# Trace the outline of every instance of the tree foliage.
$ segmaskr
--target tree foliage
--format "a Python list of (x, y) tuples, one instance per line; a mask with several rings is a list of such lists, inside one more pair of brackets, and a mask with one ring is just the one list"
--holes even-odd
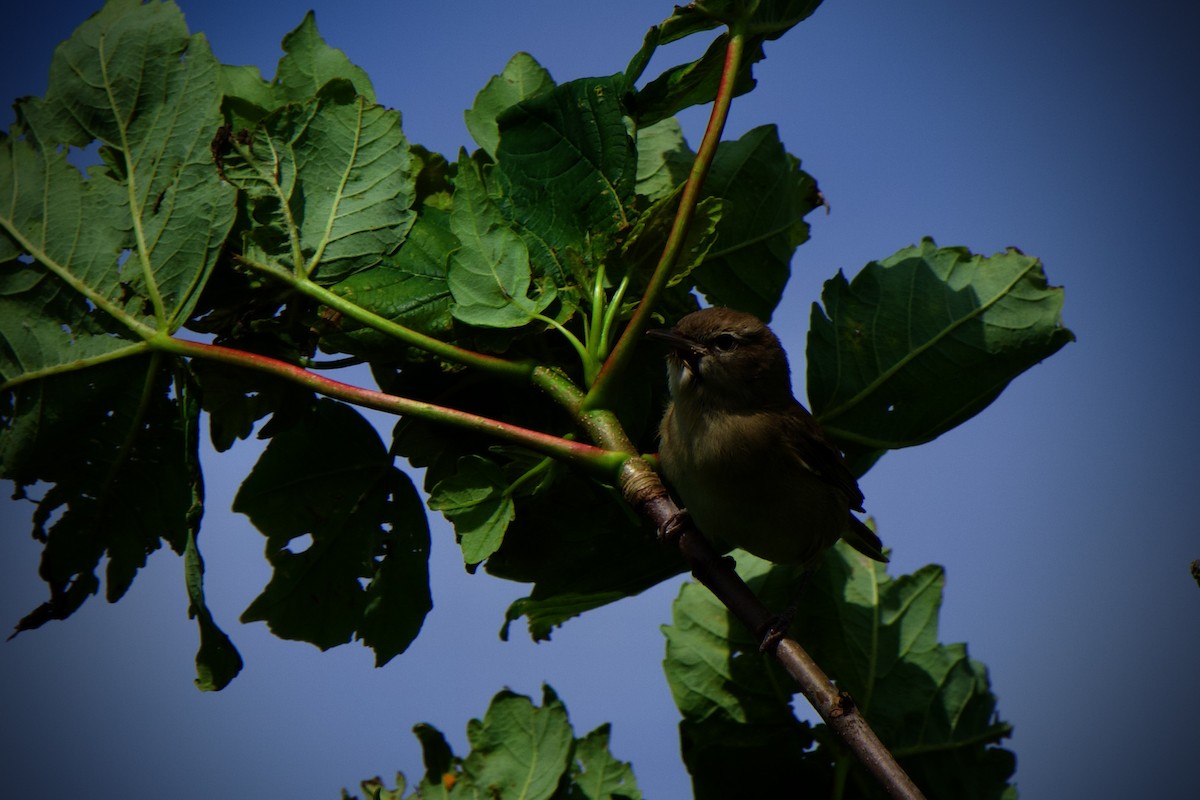
[[(109, 601), (120, 600), (151, 552), (165, 544), (184, 558), (188, 598), (200, 632), (197, 685), (219, 690), (238, 674), (242, 658), (204, 603), (200, 529), (204, 499), (197, 423), (204, 412), (218, 452), (257, 431), (269, 443), (234, 500), (263, 536), (273, 577), (241, 619), (266, 622), (276, 635), (328, 648), (358, 639), (384, 664), (412, 643), (429, 608), (427, 505), (395, 459), (424, 469), (428, 506), (452, 522), (467, 565), (532, 587), (505, 615), (504, 634), (522, 616), (537, 639), (574, 616), (641, 591), (686, 568), (620, 496), (620, 465), (652, 450), (665, 391), (659, 353), (630, 343), (650, 311), (671, 322), (703, 300), (771, 317), (789, 277), (791, 255), (810, 235), (805, 217), (823, 202), (816, 183), (768, 125), (734, 139), (691, 151), (673, 114), (752, 90), (762, 47), (814, 12), (818, 2), (699, 3), (679, 9), (648, 33), (624, 72), (557, 83), (529, 54), (518, 54), (481, 89), (465, 119), (479, 149), (446, 156), (407, 141), (397, 112), (378, 104), (368, 76), (320, 38), (311, 13), (287, 38), (272, 81), (250, 68), (220, 64), (172, 3), (111, 0), (55, 51), (46, 97), (18, 100), (16, 125), (0, 138), (0, 474), (31, 500), (49, 598), (16, 624), (19, 633), (71, 615), (104, 583)], [(812, 314), (807, 363), (811, 406), (860, 474), (888, 450), (929, 441), (982, 410), (1021, 372), (1071, 341), (1061, 321), (1062, 290), (1048, 286), (1040, 261), (1013, 250), (987, 257), (925, 241), (828, 283)], [(942, 572), (932, 566), (898, 579), (840, 549), (830, 553), (798, 621), (800, 635), (934, 796), (1006, 797), (1012, 765), (983, 666), (935, 638)], [(880, 790), (855, 777), (828, 732), (795, 721), (788, 688), (702, 588), (685, 586), (668, 633), (666, 670), (681, 711), (684, 753), (701, 796), (737, 781), (779, 779), (765, 764), (785, 756), (807, 780), (866, 797)], [(539, 797), (639, 797), (628, 767), (611, 759), (604, 730), (574, 740), (559, 700), (548, 690), (542, 708), (504, 693), (471, 729), (472, 754), (454, 758), (436, 730), (417, 728), (427, 756), (421, 796), (467, 794), (535, 780)], [(700, 59), (643, 77), (658, 45), (724, 27)], [(493, 745), (509, 726), (539, 735), (537, 764)], [(324, 368), (367, 362), (379, 390), (331, 380)], [(390, 443), (384, 442), (353, 405), (399, 413)], [(741, 558), (746, 575), (770, 596), (783, 573)], [(96, 145), (99, 160), (79, 169), (79, 151)]]

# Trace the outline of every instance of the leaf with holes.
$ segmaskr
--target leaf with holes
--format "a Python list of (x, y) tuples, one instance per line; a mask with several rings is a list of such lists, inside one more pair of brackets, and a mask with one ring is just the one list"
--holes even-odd
[(234, 510), (246, 514), (266, 538), (266, 554), (275, 571), (269, 584), (244, 612), (242, 621), (266, 621), (276, 636), (307, 641), (324, 650), (347, 642), (356, 636), (375, 650), (378, 665), (404, 650), (416, 635), (431, 606), (428, 585), (428, 525), (411, 481), (396, 468), (374, 429), (351, 407), (321, 399), (306, 417), (276, 434), (235, 496)]

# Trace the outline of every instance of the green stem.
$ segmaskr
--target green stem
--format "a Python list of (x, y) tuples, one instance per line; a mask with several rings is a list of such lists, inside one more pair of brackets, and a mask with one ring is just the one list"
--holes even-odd
[(306, 278), (296, 276), (285, 270), (241, 255), (239, 262), (258, 271), (276, 278), (301, 293), (356, 321), (390, 336), (404, 343), (424, 350), (446, 360), (482, 370), (511, 380), (529, 382), (535, 365), (529, 362), (516, 362), (465, 349), (418, 332), (369, 311)]
[(261, 355), (221, 346), (183, 340), (163, 335), (150, 342), (158, 350), (189, 358), (201, 358), (252, 369), (279, 377), (306, 387), (322, 395), (364, 407), (395, 414), (405, 414), (458, 427), (522, 446), (573, 464), (601, 480), (615, 480), (629, 454), (577, 442), (462, 411), (347, 384), (315, 374), (295, 365)]
[(688, 178), (683, 188), (673, 224), (662, 254), (637, 308), (590, 390), (584, 404), (585, 409), (611, 406), (611, 393), (617, 391), (618, 379), (630, 361), (647, 328), (657, 300), (674, 270), (683, 246), (700, 197), (702, 186), (710, 168), (726, 122), (736, 83), (736, 78), (742, 64), (746, 36), (744, 32), (731, 29), (727, 46), (725, 62), (708, 124)]
[(585, 384), (589, 386), (599, 369), (599, 362), (586, 345), (577, 338), (573, 333), (560, 323), (553, 319), (540, 314), (534, 314), (532, 318), (549, 325), (555, 329), (565, 337), (579, 356), (583, 368)]

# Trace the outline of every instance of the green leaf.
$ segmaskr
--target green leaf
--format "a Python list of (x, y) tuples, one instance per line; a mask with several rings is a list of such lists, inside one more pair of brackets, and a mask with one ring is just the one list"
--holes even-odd
[(457, 472), (453, 476), (440, 481), (432, 489), (428, 503), (430, 508), (441, 512), (453, 523), (462, 548), (465, 562), (469, 565), (478, 564), (493, 554), (503, 542), (505, 531), (515, 516), (515, 507), (508, 482), (496, 463), (480, 456), (469, 456), (459, 459)]
[[(331, 287), (332, 291), (373, 313), (422, 333), (446, 340), (452, 338), (453, 321), (451, 317), (452, 297), (448, 280), (450, 254), (460, 245), (450, 228), (449, 214), (427, 206), (420, 214), (400, 249), (386, 256), (378, 266), (359, 272)], [(322, 339), (322, 348), (346, 352), (389, 355), (397, 352), (397, 343), (392, 337), (348, 320), (338, 320), (333, 331)]]
[(281, 42), (286, 55), (280, 59), (272, 86), (275, 97), (280, 104), (287, 102), (304, 102), (315, 96), (331, 80), (347, 80), (353, 85), (355, 93), (363, 97), (369, 105), (376, 102), (373, 86), (366, 72), (351, 62), (342, 50), (329, 47), (318, 32), (314, 12), (309, 10), (297, 28), (286, 35)]
[(589, 78), (569, 82), (521, 101), (499, 118), (500, 141), (495, 155), (499, 168), (497, 180), (505, 215), (543, 241), (550, 250), (588, 252), (587, 241), (615, 232), (627, 225), (626, 207), (632, 201), (637, 172), (636, 153), (621, 100), (625, 88), (621, 76)]
[(493, 699), (482, 721), (472, 719), (466, 732), (472, 749), (464, 762), (464, 770), (472, 786), (487, 789), (488, 794), (502, 799), (543, 800), (552, 796), (567, 769), (573, 738), (565, 707), (550, 688), (545, 686), (542, 708), (535, 707), (529, 698), (507, 691), (500, 692)]
[[(664, 669), (675, 701), (683, 716), (680, 728), (683, 756), (692, 778), (696, 798), (740, 796), (781, 796), (793, 793), (798, 784), (818, 795), (823, 782), (819, 767), (825, 757), (811, 752), (813, 737), (808, 725), (797, 720), (790, 705), (794, 684), (774, 663), (759, 654), (757, 642), (707, 589), (696, 583), (686, 583), (672, 606), (672, 624), (663, 628), (667, 641)], [(767, 562), (749, 561), (739, 553), (740, 572), (759, 592), (767, 575)], [(788, 764), (787, 770), (778, 769), (778, 764)]]
[(704, 191), (723, 200), (717, 243), (710, 251), (704, 264), (695, 273), (697, 287), (712, 304), (745, 310), (768, 322), (790, 276), (790, 262), (795, 249), (809, 238), (809, 227), (803, 218), (822, 202), (814, 179), (800, 169), (799, 161), (784, 150), (774, 125), (753, 128), (736, 141), (719, 144)]
[[(552, 489), (530, 497), (517, 497), (516, 517), (506, 532), (504, 544), (486, 563), (487, 573), (510, 580), (535, 583), (530, 595), (514, 602), (507, 611), (500, 637), (507, 638), (511, 622), (526, 616), (530, 635), (536, 640), (549, 639), (553, 629), (575, 615), (640, 592), (684, 570), (685, 566), (677, 550), (662, 547), (646, 522), (632, 514), (617, 493), (582, 478), (568, 470), (560, 470)], [(546, 530), (555, 530), (555, 536), (547, 537)]]
[[(12, 259), (23, 253), (41, 271), (55, 275), (93, 305), (144, 337), (153, 329), (174, 331), (188, 318), (234, 218), (230, 192), (213, 173), (208, 143), (218, 118), (218, 66), (202, 36), (189, 37), (180, 12), (174, 5), (117, 0), (104, 6), (55, 51), (46, 98), (26, 98), (17, 103), (18, 122), (11, 135), (0, 135), (0, 262), (7, 273)], [(105, 165), (90, 168), (88, 179), (67, 162), (65, 145), (82, 147), (98, 139)]]
[[(565, 708), (549, 686), (543, 686), (542, 707), (535, 706), (529, 698), (506, 690), (496, 694), (482, 720), (472, 719), (466, 728), (471, 751), (465, 759), (454, 756), (442, 732), (427, 724), (419, 724), (413, 729), (422, 746), (425, 769), (421, 782), (414, 788), (414, 796), (425, 799), (490, 798), (497, 800), (642, 800), (629, 764), (615, 760), (608, 749), (609, 727), (605, 724), (581, 739), (574, 739)], [(366, 797), (400, 798), (407, 783), (403, 774), (396, 774), (396, 790), (387, 790), (379, 777), (361, 783)]]
[(499, 75), (494, 75), (477, 95), (471, 108), (464, 115), (468, 130), (481, 149), (494, 159), (500, 139), (498, 120), (501, 114), (519, 102), (536, 96), (554, 88), (555, 84), (549, 73), (530, 54), (519, 52), (512, 57)]
[(220, 83), (226, 122), (234, 132), (254, 126), (270, 113), (289, 103), (303, 103), (309, 101), (329, 82), (335, 80), (350, 81), (356, 92), (372, 104), (376, 99), (373, 87), (366, 73), (360, 68), (352, 64), (342, 51), (328, 46), (318, 32), (313, 12), (309, 11), (300, 25), (284, 37), (282, 44), (285, 54), (278, 63), (275, 78), (268, 83), (256, 66), (221, 65)]
[(660, 24), (662, 43), (676, 41), (690, 35), (724, 25), (736, 24), (747, 33), (762, 35), (769, 39), (777, 38), (812, 14), (820, 4), (821, 0), (703, 0), (683, 6), (676, 6), (673, 15)]
[(225, 178), (247, 194), (254, 223), (247, 241), (246, 255), (255, 260), (277, 265), (323, 283), (333, 283), (381, 263), (385, 254), (400, 246), (414, 221), (415, 175), (398, 113), (373, 104), (348, 81), (336, 77), (324, 85), (309, 103), (288, 104), (267, 115), (254, 127), (246, 144), (234, 139), (212, 145), (221, 152)]
[(826, 283), (822, 296), (823, 307), (814, 304), (808, 343), (808, 389), (812, 407), (826, 431), (838, 440), (851, 458), (875, 458), (883, 451), (927, 442), (966, 420), (990, 404), (1013, 378), (1075, 339), (1061, 321), (1062, 289), (1049, 287), (1040, 261), (1012, 249), (987, 258), (961, 248), (938, 248), (930, 238), (903, 250), (881, 262), (871, 262), (849, 284), (841, 274)]
[(839, 688), (849, 692), (873, 728), (914, 779), (933, 796), (964, 798), (1000, 798), (1016, 765), (1010, 753), (992, 745), (1011, 734), (1011, 726), (999, 721), (985, 666), (969, 658), (964, 644), (943, 645), (938, 642), (938, 618), (945, 578), (941, 567), (931, 565), (896, 580), (887, 575), (885, 566), (872, 561), (841, 543), (827, 553), (823, 564), (808, 587), (795, 624), (800, 642), (838, 683)]
[[(712, 102), (715, 98), (725, 65), (729, 36), (722, 34), (716, 38), (702, 57), (696, 61), (675, 66), (650, 82), (633, 96), (630, 103), (640, 126), (647, 126), (672, 117), (683, 109)], [(752, 90), (756, 84), (752, 74), (752, 65), (765, 58), (760, 39), (753, 39), (747, 43), (734, 86), (734, 96), (740, 96)]]
[(672, 117), (640, 129), (637, 135), (637, 173), (636, 192), (652, 201), (657, 201), (671, 194), (684, 183), (690, 171), (695, 155), (687, 146), (680, 124)]
[(462, 152), (460, 158), (449, 228), (463, 245), (450, 255), (448, 283), (455, 302), (452, 312), (455, 318), (472, 325), (502, 328), (522, 326), (547, 307), (556, 294), (553, 284), (546, 285), (535, 299), (528, 296), (532, 281), (528, 251), (523, 240), (508, 224), (489, 197), (477, 165)]
[[(824, 556), (824, 564), (808, 579), (795, 623), (796, 637), (843, 691), (848, 691), (870, 725), (930, 797), (999, 798), (1014, 767), (1010, 753), (994, 746), (1011, 728), (998, 720), (985, 668), (967, 657), (965, 646), (938, 644), (937, 621), (943, 582), (942, 569), (931, 565), (910, 576), (891, 579), (884, 568), (840, 542)], [(673, 610), (673, 625), (665, 629), (668, 644), (665, 668), (676, 702), (683, 714), (684, 751), (698, 797), (718, 797), (736, 786), (775, 794), (799, 780), (816, 790), (833, 785), (833, 763), (850, 757), (822, 725), (814, 732), (795, 720), (787, 703), (795, 684), (771, 661), (758, 653), (756, 643), (709, 592), (690, 583), (683, 588)], [(793, 571), (736, 551), (739, 571), (767, 606), (782, 608), (796, 601)], [(858, 767), (852, 774), (855, 796), (883, 797), (875, 781)], [(787, 775), (768, 768), (773, 758), (787, 758)], [(812, 750), (813, 734), (820, 746)]]
[(568, 797), (590, 800), (616, 800), (621, 797), (630, 800), (641, 800), (642, 795), (637, 786), (631, 765), (614, 758), (609, 749), (611, 726), (605, 723), (576, 742), (572, 759), (570, 774), (574, 791)]
[(325, 649), (347, 642), (355, 635), (375, 651), (378, 666), (404, 650), (415, 636), (431, 606), (428, 590), (428, 527), (412, 483), (395, 466), (371, 425), (348, 406), (320, 399), (307, 417), (276, 433), (235, 497), (234, 510), (246, 514), (267, 539), (266, 554), (274, 569), (272, 580), (241, 616), (244, 622), (264, 620), (278, 637), (307, 641)]

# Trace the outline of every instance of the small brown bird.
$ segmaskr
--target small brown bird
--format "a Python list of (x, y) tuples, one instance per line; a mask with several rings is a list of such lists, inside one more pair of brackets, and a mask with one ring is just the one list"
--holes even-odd
[(878, 561), (886, 561), (878, 536), (849, 512), (863, 510), (863, 495), (838, 450), (830, 443), (809, 411), (793, 397), (787, 356), (772, 330), (752, 315), (726, 308), (708, 308), (684, 316), (673, 329), (648, 330), (648, 335), (670, 344), (667, 360), (671, 399), (660, 426), (660, 460), (668, 483), (672, 485), (698, 528), (707, 536), (720, 539), (775, 563), (807, 566), (840, 537), (862, 553)]

